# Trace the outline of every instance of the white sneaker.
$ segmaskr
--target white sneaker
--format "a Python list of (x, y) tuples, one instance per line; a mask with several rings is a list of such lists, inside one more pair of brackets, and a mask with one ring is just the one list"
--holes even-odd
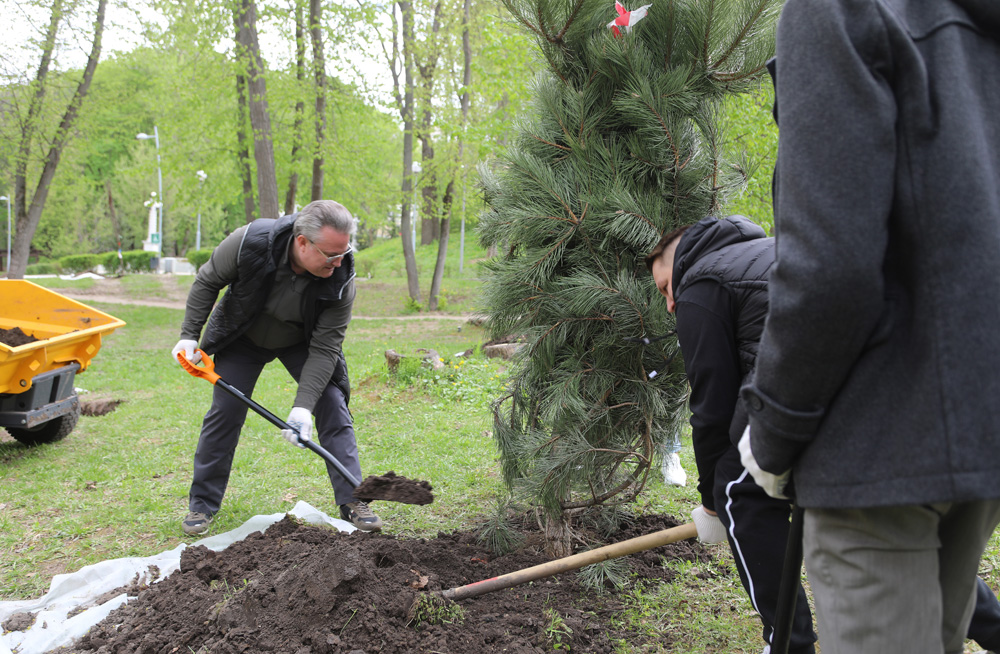
[(681, 465), (679, 454), (675, 453), (671, 453), (664, 456), (662, 467), (662, 473), (664, 477), (664, 481), (669, 485), (685, 487), (687, 475)]

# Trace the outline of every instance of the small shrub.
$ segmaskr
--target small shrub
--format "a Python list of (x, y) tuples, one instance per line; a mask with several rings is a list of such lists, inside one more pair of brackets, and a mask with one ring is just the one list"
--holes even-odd
[(404, 297), (404, 305), (403, 314), (410, 315), (422, 312), (424, 308), (423, 305), (409, 296)]
[(118, 251), (113, 251), (97, 255), (99, 260), (100, 265), (104, 268), (105, 272), (111, 274), (124, 271), (124, 261), (120, 259)]
[(31, 264), (26, 267), (25, 273), (29, 275), (61, 274), (61, 269), (58, 262), (47, 262), (45, 263), (41, 263)]
[(75, 254), (66, 256), (59, 258), (59, 265), (63, 270), (72, 274), (77, 274), (93, 270), (97, 265), (99, 261), (98, 255), (90, 254)]
[(123, 253), (123, 257), (125, 264), (126, 270), (132, 272), (149, 272), (152, 267), (152, 259), (156, 256), (155, 252), (140, 250), (131, 250)]
[(193, 265), (196, 271), (205, 263), (209, 260), (214, 249), (212, 248), (202, 248), (204, 249), (190, 250), (186, 253), (186, 257), (189, 263)]

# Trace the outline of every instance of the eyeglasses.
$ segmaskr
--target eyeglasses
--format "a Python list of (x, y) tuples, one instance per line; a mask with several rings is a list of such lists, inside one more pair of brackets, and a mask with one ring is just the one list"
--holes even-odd
[(342, 260), (345, 256), (353, 251), (353, 246), (349, 243), (347, 250), (340, 254), (334, 255), (329, 255), (321, 250), (315, 243), (307, 238), (306, 240), (325, 258), (325, 264), (331, 264)]

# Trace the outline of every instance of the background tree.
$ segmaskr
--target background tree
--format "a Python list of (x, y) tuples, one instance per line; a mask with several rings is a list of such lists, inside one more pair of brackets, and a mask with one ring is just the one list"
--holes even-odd
[(755, 88), (773, 49), (773, 31), (781, 0), (665, 0), (650, 6), (648, 16), (630, 29), (616, 26), (618, 37), (606, 25), (619, 15), (609, 0), (503, 0), (517, 21), (532, 34), (548, 66), (535, 85), (535, 103), (492, 171), (482, 171), (487, 208), (480, 222), (483, 245), (508, 244), (487, 266), (484, 292), (489, 331), (494, 338), (522, 334), (527, 343), (511, 375), (510, 393), (495, 403), (494, 435), (499, 446), (504, 477), (512, 492), (536, 505), (544, 514), (549, 554), (561, 557), (569, 552), (573, 517), (589, 508), (628, 503), (645, 485), (665, 435), (677, 431), (687, 385), (672, 341), (666, 339), (644, 348), (626, 339), (660, 335), (673, 325), (642, 261), (663, 232), (719, 212), (729, 196), (745, 184), (745, 170), (729, 159), (717, 117), (726, 96)]
[[(45, 135), (41, 128), (40, 118), (47, 95), (50, 91), (49, 76), (57, 35), (65, 10), (62, 0), (53, 0), (49, 25), (42, 45), (41, 58), (34, 83), (28, 87), (30, 94), (26, 113), (21, 116), (19, 145), (14, 163), (14, 209), (16, 230), (12, 245), (11, 260), (8, 264), (8, 278), (17, 279), (23, 278), (27, 265), (32, 239), (38, 226), (59, 163), (84, 100), (88, 93), (100, 57), (106, 5), (106, 0), (98, 0), (96, 11), (91, 49), (85, 68), (74, 93), (66, 105), (58, 125), (52, 133)], [(37, 179), (29, 201), (27, 187), (31, 179)], [(48, 151), (39, 162), (35, 154), (40, 149)]]
[(264, 61), (261, 57), (256, 22), (258, 15), (255, 0), (236, 0), (234, 7), (234, 22), (236, 30), (236, 58), (241, 70), (238, 74), (245, 78), (246, 94), (239, 97), (246, 98), (252, 133), (254, 159), (256, 164), (258, 197), (260, 205), (260, 217), (275, 218), (280, 216), (270, 114), (268, 103)]

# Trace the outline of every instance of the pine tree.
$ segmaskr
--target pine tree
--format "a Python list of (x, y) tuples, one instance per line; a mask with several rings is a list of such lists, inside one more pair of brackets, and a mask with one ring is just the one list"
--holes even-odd
[(479, 229), (484, 247), (497, 246), (500, 254), (487, 262), (484, 296), (488, 332), (493, 338), (519, 334), (526, 342), (514, 364), (508, 393), (494, 404), (494, 435), (500, 451), (503, 477), (514, 497), (529, 500), (546, 518), (548, 552), (558, 557), (569, 553), (571, 517), (592, 507), (620, 505), (634, 500), (649, 479), (660, 443), (681, 426), (688, 388), (674, 338), (643, 345), (627, 339), (650, 338), (672, 330), (672, 320), (642, 261), (664, 232), (718, 213), (728, 197), (745, 185), (747, 167), (730, 153), (716, 125), (724, 97), (756, 89), (774, 50), (774, 29), (781, 0), (653, 0), (645, 17), (630, 27), (610, 24), (619, 14), (612, 0), (502, 0), (517, 22), (532, 33), (548, 68), (536, 79), (533, 109), (519, 122), (509, 148), (481, 172), (486, 206)]

